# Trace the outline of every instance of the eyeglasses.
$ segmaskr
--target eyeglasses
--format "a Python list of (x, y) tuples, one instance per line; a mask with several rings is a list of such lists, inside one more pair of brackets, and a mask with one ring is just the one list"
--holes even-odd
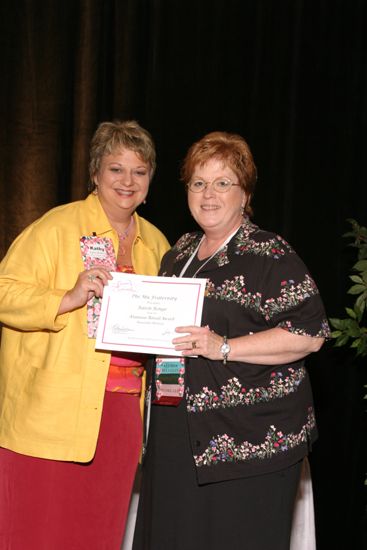
[(232, 186), (240, 186), (240, 184), (232, 182), (231, 180), (224, 178), (217, 178), (211, 182), (207, 182), (199, 179), (195, 179), (191, 181), (187, 184), (187, 188), (191, 191), (195, 193), (199, 193), (204, 191), (210, 184), (212, 187), (216, 192), (223, 193), (228, 192)]

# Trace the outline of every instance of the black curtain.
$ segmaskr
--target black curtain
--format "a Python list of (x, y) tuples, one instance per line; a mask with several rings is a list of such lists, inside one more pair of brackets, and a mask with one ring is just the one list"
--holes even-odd
[[(163, 230), (172, 242), (194, 226), (187, 209), (184, 190), (179, 180), (179, 165), (189, 145), (208, 131), (220, 129), (240, 133), (248, 140), (258, 166), (259, 180), (254, 202), (256, 224), (280, 233), (296, 248), (316, 279), (329, 316), (341, 316), (347, 302), (348, 271), (355, 259), (341, 235), (349, 229), (346, 218), (353, 218), (367, 226), (367, 172), (366, 167), (367, 123), (367, 0), (145, 0), (2, 0), (0, 7), (0, 258), (20, 230), (53, 206), (86, 196), (89, 139), (101, 120), (134, 118), (153, 133), (157, 146), (158, 168), (146, 205), (140, 212)], [(366, 456), (363, 389), (367, 361), (355, 361), (349, 350), (335, 350), (330, 342), (308, 362), (314, 388), (320, 435), (311, 457), (314, 482), (318, 548), (361, 549), (366, 542), (364, 527), (364, 481)]]

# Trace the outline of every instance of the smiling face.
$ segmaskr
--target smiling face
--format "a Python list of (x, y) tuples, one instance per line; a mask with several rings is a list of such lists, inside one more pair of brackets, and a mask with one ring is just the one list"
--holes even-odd
[[(246, 194), (241, 186), (232, 186), (227, 192), (221, 193), (214, 190), (212, 185), (207, 185), (206, 189), (201, 192), (197, 193), (188, 190), (188, 204), (193, 217), (208, 237), (219, 239), (224, 238), (232, 232), (242, 221), (242, 208), (246, 202)], [(238, 178), (232, 169), (225, 165), (222, 160), (216, 158), (212, 158), (202, 165), (196, 165), (191, 180), (199, 179), (209, 183), (219, 178), (224, 178), (230, 180), (237, 185), (239, 182)]]
[(110, 154), (104, 155), (101, 160), (100, 167), (93, 179), (97, 189), (100, 202), (108, 217), (112, 221), (118, 221), (125, 219), (132, 214), (139, 205), (143, 202), (148, 192), (151, 175), (151, 167), (145, 162), (133, 151), (129, 149), (119, 149)]

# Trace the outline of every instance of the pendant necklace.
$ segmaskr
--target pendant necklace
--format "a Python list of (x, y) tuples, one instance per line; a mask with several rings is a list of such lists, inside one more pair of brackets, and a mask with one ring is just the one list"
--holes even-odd
[(119, 254), (123, 255), (126, 253), (126, 249), (123, 245), (122, 247), (122, 242), (127, 238), (133, 225), (134, 221), (134, 219), (132, 215), (128, 226), (123, 232), (117, 232), (119, 240)]

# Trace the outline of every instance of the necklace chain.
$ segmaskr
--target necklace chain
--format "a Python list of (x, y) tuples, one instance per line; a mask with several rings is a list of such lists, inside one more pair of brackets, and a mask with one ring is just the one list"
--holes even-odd
[(123, 232), (119, 232), (117, 231), (118, 236), (120, 241), (122, 241), (126, 239), (130, 231), (133, 224), (133, 217), (132, 215), (128, 226)]

